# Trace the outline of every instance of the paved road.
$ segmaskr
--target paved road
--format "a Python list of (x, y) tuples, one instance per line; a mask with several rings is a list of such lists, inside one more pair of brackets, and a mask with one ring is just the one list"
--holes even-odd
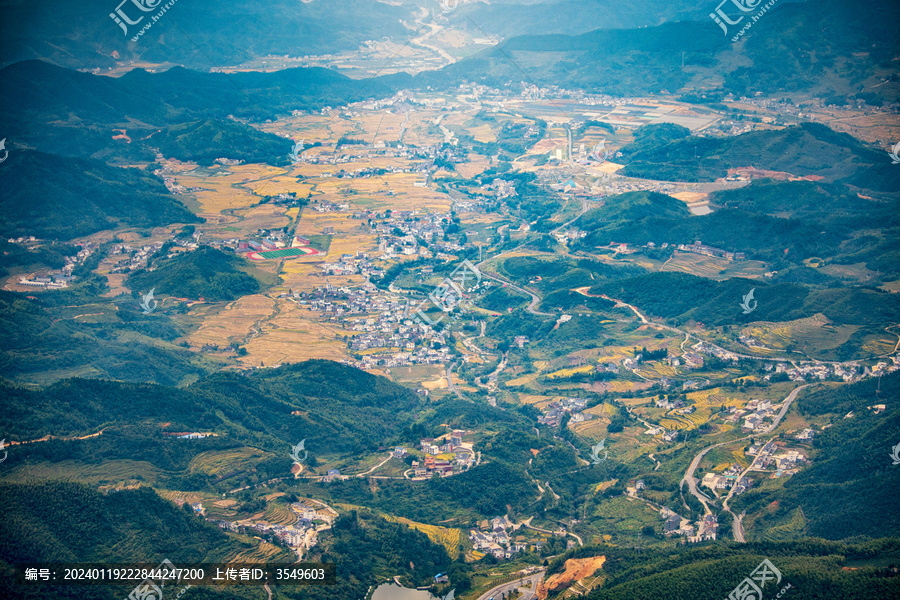
[[(483, 261), (477, 265), (482, 275), (482, 276), (504, 284), (518, 291), (531, 297), (532, 299), (528, 306), (526, 307), (526, 311), (532, 314), (544, 316), (554, 316), (551, 314), (538, 311), (535, 308), (541, 299), (536, 293), (532, 292), (525, 288), (516, 285), (510, 281), (501, 277), (490, 274), (481, 269), (481, 265), (486, 261)], [(492, 258), (497, 258), (503, 254)]]
[[(531, 297), (532, 300), (526, 308), (526, 311), (534, 315), (547, 316), (555, 316), (550, 313), (541, 312), (536, 310), (536, 306), (541, 302), (541, 298), (535, 293), (523, 287), (518, 286), (506, 279), (499, 276), (490, 274), (484, 271), (482, 267), (488, 260), (496, 260), (508, 254), (514, 253), (524, 246), (531, 242), (526, 242), (516, 247), (501, 253), (493, 257), (481, 261), (476, 265), (483, 276), (498, 282), (503, 283), (514, 289)], [(587, 212), (589, 207), (587, 199), (581, 199), (582, 205), (579, 215), (552, 230), (554, 232), (567, 227)]]
[(522, 587), (523, 596), (518, 600), (532, 600), (537, 597), (536, 592), (536, 588), (538, 584), (544, 577), (544, 571), (542, 570), (536, 573), (514, 581), (497, 586), (481, 595), (477, 600), (490, 600), (491, 598), (498, 599), (505, 593), (512, 591), (521, 586), (524, 586), (531, 582), (531, 588)]
[[(779, 424), (800, 391), (810, 384), (804, 384), (791, 391), (784, 401), (781, 409), (771, 425), (765, 430), (761, 432), (754, 432), (747, 436), (733, 440), (719, 443), (704, 449), (695, 456), (680, 483), (680, 488), (687, 482), (690, 493), (702, 503), (707, 515), (712, 512), (707, 503), (708, 498), (698, 491), (694, 473), (703, 457), (710, 451), (721, 446), (731, 444), (764, 434), (771, 433)], [(735, 540), (744, 542), (742, 525), (739, 523), (735, 530)], [(733, 489), (727, 494), (724, 505), (727, 510), (727, 499), (731, 497)], [(736, 481), (740, 480), (749, 469), (749, 466)], [(755, 458), (751, 467), (756, 460)]]
[[(747, 468), (741, 473), (723, 500), (723, 509), (730, 513), (733, 518), (732, 530), (735, 541), (743, 543), (745, 542), (744, 532), (742, 522), (743, 515), (739, 516), (734, 514), (728, 506), (728, 502), (732, 497), (738, 483), (753, 469), (761, 455), (757, 455)], [(809, 384), (796, 387), (786, 398), (780, 411), (774, 420), (772, 425), (767, 428), (764, 433), (768, 434), (774, 431), (801, 390), (809, 385)]]

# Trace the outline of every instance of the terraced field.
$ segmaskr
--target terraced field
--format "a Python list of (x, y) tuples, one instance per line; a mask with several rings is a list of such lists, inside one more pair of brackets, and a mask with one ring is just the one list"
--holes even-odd
[(266, 452), (253, 448), (246, 447), (219, 451), (210, 451), (199, 454), (192, 460), (189, 466), (190, 472), (201, 472), (206, 474), (219, 476), (252, 467), (267, 456)]
[(267, 508), (262, 519), (263, 520), (273, 524), (282, 526), (293, 525), (299, 518), (286, 504), (278, 502), (271, 502), (267, 504)]
[(256, 545), (253, 548), (230, 554), (223, 562), (252, 563), (275, 562), (290, 562), (296, 559), (296, 555), (282, 548), (257, 539), (250, 536), (236, 536), (245, 542)]
[(462, 530), (457, 528), (450, 528), (420, 523), (404, 518), (384, 514), (384, 518), (390, 522), (401, 523), (409, 527), (425, 533), (431, 541), (437, 544), (443, 545), (452, 559), (456, 559), (459, 554), (459, 546), (462, 539), (467, 539)]

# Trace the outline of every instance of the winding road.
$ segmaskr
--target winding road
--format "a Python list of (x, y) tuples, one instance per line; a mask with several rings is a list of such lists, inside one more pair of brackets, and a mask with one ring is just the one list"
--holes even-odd
[[(694, 474), (702, 458), (710, 451), (718, 447), (732, 444), (764, 434), (772, 433), (777, 427), (796, 398), (799, 392), (811, 384), (804, 384), (791, 391), (782, 404), (781, 409), (770, 426), (763, 431), (752, 433), (744, 437), (715, 444), (706, 448), (697, 454), (692, 461), (680, 483), (680, 489), (687, 483), (690, 493), (702, 503), (706, 515), (713, 514), (707, 502), (713, 500), (697, 489), (697, 481)], [(734, 485), (723, 502), (723, 508), (734, 516), (733, 528), (735, 540), (739, 542), (744, 542), (744, 534), (741, 520), (727, 506), (727, 500), (731, 498), (734, 490)], [(739, 482), (755, 463), (756, 459), (750, 465), (736, 480), (735, 485)]]
[(514, 581), (499, 585), (492, 588), (480, 596), (477, 600), (489, 600), (497, 598), (516, 589), (528, 583), (532, 584), (530, 588), (522, 588), (523, 595), (517, 600), (532, 600), (537, 597), (536, 590), (538, 585), (544, 576), (543, 568), (541, 571)]

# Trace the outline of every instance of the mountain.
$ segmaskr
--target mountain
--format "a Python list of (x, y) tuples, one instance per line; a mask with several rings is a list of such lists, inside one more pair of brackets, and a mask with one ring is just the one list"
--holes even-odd
[[(109, 289), (105, 286), (105, 278), (97, 276), (81, 283), (75, 288), (28, 298), (14, 292), (0, 291), (0, 326), (5, 334), (0, 337), (0, 369), (6, 378), (22, 381), (45, 383), (72, 377), (98, 377), (128, 381), (152, 381), (174, 386), (186, 378), (190, 380), (209, 373), (218, 366), (214, 361), (175, 344), (176, 339), (187, 333), (182, 325), (154, 314), (142, 315), (138, 299), (114, 300), (100, 297)], [(79, 319), (75, 317), (92, 312), (91, 319)]]
[[(307, 2), (276, 0), (262, 4), (225, 0), (216, 4), (216, 10), (197, 0), (179, 0), (158, 16), (165, 3), (160, 0), (148, 0), (140, 4), (153, 10), (139, 10), (137, 4), (87, 0), (76, 8), (61, 0), (41, 0), (27, 5), (7, 1), (2, 8), (7, 17), (0, 25), (0, 33), (4, 40), (16, 40), (1, 47), (0, 64), (33, 59), (42, 59), (72, 68), (110, 68), (118, 62), (178, 63), (204, 70), (217, 66), (233, 65), (258, 57), (289, 55), (328, 54), (357, 49), (367, 40), (379, 40), (386, 36), (402, 38), (410, 34), (400, 21), (410, 18), (410, 11), (398, 6), (376, 1), (365, 2), (363, 7), (352, 0), (315, 0)], [(109, 16), (118, 9), (131, 21), (141, 21), (123, 29)], [(133, 40), (155, 15), (159, 17), (145, 33)]]
[[(165, 558), (179, 565), (203, 562), (223, 562), (228, 555), (235, 555), (256, 545), (226, 536), (220, 529), (175, 506), (147, 487), (104, 494), (76, 482), (51, 481), (42, 483), (0, 484), (0, 499), (7, 509), (0, 546), (0, 596), (7, 598), (94, 600), (113, 600), (126, 597), (135, 585), (110, 586), (98, 585), (30, 586), (24, 589), (13, 582), (13, 565), (25, 562), (114, 563), (159, 563)], [(288, 562), (291, 556), (282, 550), (272, 559)], [(221, 600), (237, 600), (229, 594), (215, 597)]]
[(103, 426), (119, 427), (131, 424), (145, 424), (158, 429), (160, 423), (172, 422), (177, 430), (218, 430), (235, 440), (281, 448), (305, 439), (311, 452), (361, 450), (377, 447), (409, 425), (420, 403), (416, 394), (385, 379), (330, 361), (312, 360), (271, 370), (263, 370), (244, 376), (224, 373), (208, 376), (185, 388), (98, 380), (69, 379), (36, 391), (3, 381), (4, 395), (10, 407), (10, 417), (0, 417), (9, 436), (16, 439), (35, 439), (47, 434), (60, 436), (89, 433)]
[(606, 198), (602, 207), (590, 210), (574, 223), (588, 234), (572, 247), (590, 252), (613, 242), (636, 244), (692, 244), (699, 239), (707, 245), (733, 252), (744, 252), (747, 258), (767, 261), (772, 271), (798, 265), (806, 259), (817, 258), (821, 261), (847, 265), (864, 262), (881, 277), (889, 278), (898, 271), (891, 259), (898, 251), (896, 233), (900, 223), (897, 216), (897, 200), (889, 196), (877, 199), (853, 192), (849, 186), (805, 181), (758, 180), (743, 188), (714, 192), (710, 197), (712, 212), (704, 215), (692, 215), (682, 202), (664, 194), (652, 192), (631, 192)]
[(684, 51), (691, 62), (709, 64), (722, 45), (715, 27), (707, 23), (685, 22), (664, 24), (656, 27), (624, 30), (599, 30), (574, 36), (560, 34), (521, 36), (512, 38), (471, 58), (460, 61), (437, 72), (420, 74), (414, 79), (424, 85), (454, 85), (458, 82), (467, 81), (503, 88), (523, 81), (533, 85), (583, 89), (588, 92), (618, 95), (648, 95), (666, 89), (673, 92), (685, 86), (691, 79), (691, 74), (681, 68), (681, 56)]
[[(900, 492), (900, 473), (892, 463), (890, 450), (897, 443), (895, 439), (900, 423), (900, 410), (890, 402), (884, 412), (875, 413), (868, 407), (882, 399), (895, 398), (900, 394), (900, 379), (895, 372), (877, 380), (869, 379), (845, 386), (820, 387), (804, 394), (797, 400), (800, 415), (811, 420), (832, 419), (833, 426), (816, 434), (810, 454), (810, 465), (784, 482), (784, 487), (762, 486), (749, 490), (734, 501), (734, 511), (747, 510), (749, 524), (757, 539), (779, 540), (805, 535), (837, 540), (863, 536), (877, 538), (887, 532), (900, 530), (900, 518), (891, 508)], [(848, 507), (852, 507), (854, 518), (846, 518)]]
[(894, 538), (849, 544), (830, 542), (813, 538), (779, 543), (719, 544), (714, 546), (681, 548), (677, 553), (669, 549), (637, 549), (605, 546), (585, 547), (559, 557), (550, 567), (548, 574), (562, 570), (565, 560), (572, 557), (601, 555), (606, 558), (600, 575), (605, 576), (604, 585), (583, 597), (589, 600), (628, 600), (638, 598), (690, 598), (698, 600), (720, 600), (726, 597), (766, 559), (779, 571), (777, 577), (772, 570), (763, 588), (764, 598), (774, 598), (780, 591), (783, 597), (792, 597), (796, 600), (890, 598), (900, 593), (900, 582), (889, 565), (898, 556), (898, 539)]
[[(661, 5), (651, 0), (639, 0), (625, 4), (609, 0), (550, 0), (527, 2), (501, 0), (488, 3), (476, 2), (458, 2), (453, 10), (442, 13), (451, 25), (458, 28), (472, 28), (505, 38), (526, 35), (557, 33), (575, 35), (598, 29), (618, 29), (654, 26), (670, 21), (691, 20), (701, 20), (707, 16), (708, 8), (686, 0), (678, 0)], [(454, 6), (455, 2), (447, 1), (445, 5)]]
[(118, 227), (152, 227), (174, 223), (194, 223), (200, 220), (170, 194), (161, 179), (140, 170), (111, 167), (98, 160), (71, 158), (36, 151), (17, 150), (11, 151), (0, 173), (0, 184), (4, 191), (0, 204), (0, 234), (4, 237), (33, 236), (52, 239), (67, 239)]
[(207, 246), (203, 246), (193, 252), (178, 253), (169, 258), (163, 258), (158, 261), (152, 270), (139, 270), (130, 274), (126, 280), (126, 285), (133, 290), (145, 290), (156, 289), (162, 294), (195, 299), (202, 298), (212, 301), (230, 301), (242, 296), (258, 293), (261, 288), (260, 282), (252, 276), (241, 269), (246, 264), (244, 260), (231, 253)]
[(661, 180), (708, 181), (727, 176), (729, 168), (752, 167), (791, 174), (796, 177), (808, 177), (827, 182), (838, 182), (881, 192), (900, 192), (900, 175), (883, 152), (860, 142), (848, 134), (838, 133), (821, 124), (806, 122), (799, 125), (776, 130), (755, 131), (732, 137), (719, 138), (690, 136), (685, 128), (673, 133), (672, 125), (650, 125), (640, 129), (635, 142), (622, 148), (623, 175)]
[[(229, 74), (196, 72), (177, 66), (159, 74), (136, 69), (118, 78), (107, 77), (69, 70), (40, 61), (27, 61), (11, 65), (0, 71), (0, 89), (17, 90), (0, 109), (0, 118), (4, 123), (9, 146), (31, 146), (44, 151), (73, 156), (153, 161), (158, 130), (178, 125), (182, 127), (164, 136), (172, 151), (182, 155), (189, 150), (206, 158), (206, 150), (224, 150), (224, 141), (237, 140), (265, 144), (258, 153), (247, 147), (240, 149), (241, 154), (253, 159), (272, 154), (279, 160), (284, 159), (273, 137), (241, 123), (229, 121), (229, 117), (258, 122), (298, 110), (313, 110), (393, 93), (383, 79), (355, 81), (328, 69), (290, 69), (273, 73), (247, 72)], [(195, 131), (187, 147), (182, 147), (174, 140), (189, 131)], [(192, 123), (210, 120), (230, 122), (210, 124), (199, 130)], [(123, 139), (121, 129), (130, 140)]]
[[(629, 29), (606, 29), (577, 34), (581, 24), (557, 34), (513, 36), (496, 46), (438, 71), (417, 76), (430, 85), (452, 85), (462, 80), (502, 87), (522, 82), (624, 96), (701, 91), (710, 98), (732, 93), (738, 96), (751, 96), (758, 90), (774, 97), (780, 93), (807, 93), (841, 104), (859, 99), (875, 106), (896, 101), (900, 87), (891, 62), (900, 50), (895, 32), (900, 19), (900, 5), (884, 0), (825, 0), (821, 2), (780, 2), (760, 17), (736, 44), (731, 41), (740, 29), (734, 25), (726, 35), (708, 15), (716, 10), (715, 3), (689, 12), (682, 18), (678, 5), (669, 22)], [(558, 17), (544, 14), (551, 32)], [(529, 7), (519, 11), (529, 21), (535, 8)], [(487, 10), (501, 12), (504, 8), (491, 5)], [(506, 22), (518, 23), (518, 17), (512, 16)], [(506, 32), (506, 24), (493, 26)], [(592, 18), (578, 23), (593, 23)]]
[[(790, 283), (768, 283), (740, 278), (716, 281), (681, 272), (660, 272), (598, 284), (591, 289), (592, 294), (605, 294), (622, 301), (639, 306), (651, 315), (683, 322), (691, 318), (714, 325), (733, 324), (736, 319), (746, 323), (751, 320), (784, 321), (808, 317), (820, 312), (837, 323), (877, 327), (879, 323), (890, 322), (900, 317), (900, 298), (895, 294), (869, 288), (816, 288)], [(738, 300), (752, 288), (756, 289), (755, 297), (759, 303), (758, 309), (743, 318), (739, 313)]]
[(170, 126), (153, 143), (158, 145), (160, 151), (164, 156), (183, 161), (195, 162), (205, 165), (210, 165), (218, 158), (224, 158), (252, 163), (286, 164), (290, 162), (289, 154), (293, 146), (291, 141), (275, 135), (259, 131), (237, 123), (215, 120), (203, 120)]

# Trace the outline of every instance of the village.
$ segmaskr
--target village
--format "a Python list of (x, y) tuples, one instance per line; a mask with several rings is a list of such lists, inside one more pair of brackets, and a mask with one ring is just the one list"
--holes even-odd
[[(226, 531), (256, 535), (273, 541), (277, 539), (297, 553), (298, 561), (302, 560), (305, 552), (316, 544), (319, 533), (329, 530), (338, 514), (334, 509), (318, 501), (299, 499), (298, 501), (289, 503), (290, 517), (287, 523), (276, 524), (260, 519), (249, 519), (234, 521), (209, 518), (208, 521)], [(191, 505), (196, 514), (205, 515), (205, 510), (200, 502)]]

